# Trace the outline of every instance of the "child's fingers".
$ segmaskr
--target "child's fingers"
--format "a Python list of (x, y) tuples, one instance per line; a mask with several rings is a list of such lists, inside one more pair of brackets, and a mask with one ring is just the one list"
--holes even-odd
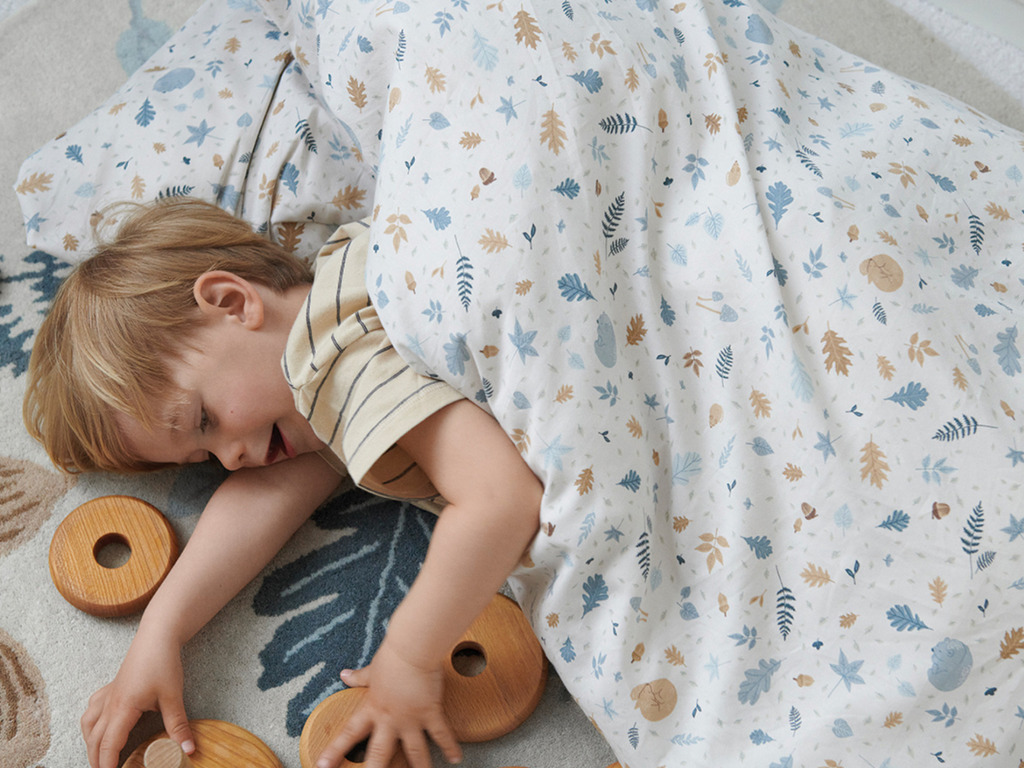
[[(398, 737), (394, 730), (389, 726), (377, 723), (370, 737), (366, 752), (366, 768), (387, 768), (395, 752)], [(427, 751), (427, 762), (416, 764), (410, 758), (410, 768), (430, 768), (429, 753)]]
[(438, 746), (450, 764), (456, 764), (461, 763), (463, 755), (461, 747), (443, 716), (439, 714), (438, 720), (429, 724), (426, 730), (430, 737)]
[(316, 768), (335, 768), (354, 746), (371, 734), (373, 730), (373, 722), (358, 710), (345, 724), (342, 729), (334, 739), (320, 754), (317, 759)]
[(191, 755), (195, 750), (194, 738), (190, 728), (182, 697), (178, 696), (161, 701), (159, 705), (165, 729), (171, 739), (177, 742), (185, 753)]

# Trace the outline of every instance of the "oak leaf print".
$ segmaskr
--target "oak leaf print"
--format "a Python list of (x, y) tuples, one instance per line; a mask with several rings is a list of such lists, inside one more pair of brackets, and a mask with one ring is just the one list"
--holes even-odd
[(352, 103), (357, 109), (362, 110), (368, 103), (365, 84), (354, 77), (350, 77), (348, 81), (347, 88), (349, 98)]
[(800, 575), (809, 586), (819, 588), (824, 586), (829, 583), (832, 583), (832, 578), (827, 570), (809, 562), (804, 570)]
[(588, 467), (581, 471), (574, 483), (580, 496), (586, 495), (593, 488), (594, 478), (592, 467)]
[(345, 189), (340, 189), (330, 203), (340, 210), (350, 210), (360, 207), (364, 202), (366, 195), (366, 191), (357, 187), (346, 185)]
[(564, 147), (566, 139), (566, 134), (563, 121), (562, 121), (553, 107), (545, 113), (542, 122), (541, 140), (556, 156)]
[(876, 360), (876, 366), (880, 376), (887, 381), (891, 381), (894, 376), (895, 368), (891, 362), (883, 355), (877, 355)]
[(481, 236), (478, 242), (481, 247), (488, 253), (497, 253), (511, 246), (504, 235), (489, 228), (487, 228), (484, 235)]
[(523, 44), (529, 48), (536, 49), (541, 36), (541, 30), (536, 21), (529, 13), (524, 10), (520, 10), (515, 16), (514, 27), (516, 31), (516, 42)]
[(936, 577), (933, 581), (929, 583), (929, 590), (934, 601), (941, 606), (947, 596), (948, 588), (942, 577)]
[(999, 753), (993, 741), (977, 733), (971, 740), (967, 742), (967, 746), (974, 755), (981, 757), (988, 757)]
[(432, 93), (439, 93), (446, 91), (446, 79), (443, 73), (435, 67), (427, 66), (425, 69), (425, 79)]
[(870, 440), (862, 449), (861, 465), (861, 479), (870, 481), (871, 485), (881, 488), (887, 479), (887, 472), (891, 469), (886, 461), (886, 456), (874, 442)]
[(753, 388), (749, 397), (755, 417), (760, 418), (770, 418), (771, 414), (771, 401), (761, 392)]
[(1024, 650), (1024, 627), (1018, 627), (1005, 632), (1003, 639), (1000, 644), (1000, 659), (1009, 659)]
[(638, 345), (643, 339), (647, 332), (647, 328), (645, 327), (642, 315), (639, 314), (632, 317), (627, 326), (627, 345)]
[(852, 354), (843, 338), (829, 328), (821, 339), (823, 353), (825, 357), (826, 370), (830, 372), (834, 369), (837, 374), (848, 376), (850, 366), (852, 362)]
[(677, 649), (674, 644), (665, 650), (665, 656), (667, 661), (674, 666), (685, 666), (685, 659), (683, 654)]

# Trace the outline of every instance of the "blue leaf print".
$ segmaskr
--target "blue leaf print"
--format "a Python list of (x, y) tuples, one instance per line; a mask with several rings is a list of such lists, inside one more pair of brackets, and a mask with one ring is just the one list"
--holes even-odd
[(926, 483), (934, 482), (938, 485), (941, 485), (942, 475), (954, 472), (956, 468), (945, 463), (947, 459), (943, 458), (937, 460), (932, 466), (930, 454), (923, 459), (921, 468), (922, 476)]
[(781, 666), (781, 662), (774, 659), (761, 659), (758, 663), (758, 667), (747, 669), (744, 674), (746, 679), (740, 684), (738, 698), (741, 703), (753, 705), (757, 702), (761, 694), (770, 691), (771, 677)]
[(1020, 352), (1016, 343), (1018, 333), (1017, 326), (1015, 325), (997, 334), (999, 342), (994, 348), (1001, 368), (1008, 376), (1012, 377), (1021, 372)]
[(950, 192), (955, 192), (957, 188), (954, 182), (945, 176), (937, 175), (929, 172), (929, 175), (932, 179), (943, 191)]
[(788, 124), (791, 122), (786, 110), (780, 107), (776, 107), (769, 111), (774, 114), (781, 119), (783, 123)]
[(765, 535), (749, 537), (745, 536), (743, 538), (755, 555), (757, 559), (766, 559), (772, 554), (773, 550), (770, 540)]
[(567, 273), (559, 279), (557, 284), (561, 294), (566, 300), (571, 301), (596, 300), (587, 285), (583, 283), (581, 277), (576, 273)]
[(595, 574), (587, 579), (583, 587), (583, 615), (596, 608), (602, 602), (608, 599), (609, 595), (608, 588), (602, 574)]
[(702, 468), (701, 463), (702, 460), (700, 454), (693, 452), (688, 452), (684, 454), (675, 453), (673, 460), (672, 486), (688, 484), (693, 477), (700, 473)]
[(428, 123), (432, 129), (438, 130), (442, 130), (450, 126), (450, 123), (446, 117), (440, 112), (434, 112), (429, 116)]
[(641, 483), (641, 477), (634, 470), (630, 470), (617, 484), (635, 493), (639, 490)]
[(822, 452), (823, 458), (823, 463), (826, 463), (829, 456), (836, 456), (836, 452), (833, 445), (830, 430), (829, 430), (824, 434), (817, 432), (818, 441), (813, 448)]
[(83, 157), (82, 153), (81, 146), (77, 145), (70, 145), (66, 148), (65, 155), (67, 159), (84, 165)]
[(674, 78), (677, 85), (683, 93), (687, 92), (688, 78), (685, 61), (682, 56), (677, 55), (672, 58), (671, 66)]
[(524, 164), (514, 173), (513, 182), (514, 187), (522, 193), (532, 185), (532, 174), (528, 165)]
[(909, 606), (905, 605), (893, 605), (886, 613), (886, 617), (889, 621), (891, 626), (898, 631), (910, 631), (930, 629), (920, 618), (918, 615), (913, 613)]
[(599, 73), (592, 69), (588, 69), (584, 72), (577, 72), (570, 77), (586, 89), (589, 93), (594, 94), (598, 93), (603, 86), (603, 81)]
[(799, 358), (794, 355), (790, 381), (791, 388), (795, 396), (803, 402), (809, 402), (813, 397), (814, 388), (811, 376)]
[(717, 240), (722, 233), (724, 228), (724, 215), (717, 213), (713, 213), (709, 210), (707, 215), (704, 219), (704, 229), (706, 233), (714, 239)]
[(749, 736), (752, 743), (756, 745), (762, 745), (770, 742), (774, 740), (771, 736), (761, 729), (756, 730), (751, 732)]
[(514, 332), (508, 335), (508, 337), (515, 347), (519, 355), (522, 362), (525, 363), (526, 356), (538, 356), (538, 352), (531, 344), (539, 331), (523, 331), (518, 318), (515, 323)]
[(866, 683), (858, 673), (864, 662), (863, 660), (849, 661), (845, 655), (844, 651), (840, 650), (839, 658), (837, 664), (830, 664), (831, 668), (840, 678), (832, 692), (841, 684), (845, 684), (848, 691), (852, 691), (852, 685), (857, 684), (862, 685)]
[(472, 58), (475, 64), (487, 71), (492, 71), (496, 68), (498, 61), (498, 49), (476, 30), (473, 31), (472, 53)]
[(195, 143), (197, 147), (201, 147), (207, 137), (212, 133), (214, 129), (208, 125), (204, 118), (198, 126), (185, 126), (191, 135), (183, 144)]
[(532, 407), (528, 397), (518, 390), (513, 393), (513, 403), (519, 410), (526, 410)]
[(768, 190), (766, 195), (776, 228), (778, 230), (779, 223), (784, 214), (788, 211), (788, 207), (793, 203), (793, 197), (791, 191), (783, 182), (779, 181), (772, 185)]
[(749, 444), (756, 455), (763, 456), (773, 454), (773, 450), (768, 442), (763, 438), (757, 437)]
[(461, 376), (465, 374), (465, 362), (470, 359), (470, 353), (465, 335), (463, 334), (450, 334), (450, 342), (444, 344), (444, 348), (447, 366), (451, 374)]
[(909, 526), (910, 520), (910, 516), (902, 510), (895, 510), (881, 523), (876, 527), (902, 532)]
[(461, 254), (456, 263), (457, 285), (460, 302), (467, 313), (472, 299), (473, 283), (472, 264), (468, 257)]
[(604, 387), (598, 385), (593, 388), (601, 394), (600, 400), (608, 400), (610, 406), (614, 406), (618, 399), (618, 390), (617, 386), (612, 385), (609, 380)]
[(580, 191), (580, 186), (573, 178), (566, 178), (564, 181), (552, 190), (553, 191), (562, 195), (569, 199), (573, 199), (579, 195)]
[(965, 290), (973, 289), (974, 285), (974, 279), (979, 275), (979, 269), (962, 264), (958, 267), (953, 269), (951, 276), (952, 281), (959, 287)]
[(299, 171), (297, 167), (290, 162), (286, 162), (281, 171), (280, 180), (292, 193), (297, 195), (297, 191), (299, 175)]
[(142, 127), (146, 127), (150, 125), (155, 117), (156, 111), (152, 105), (148, 98), (146, 98), (135, 116), (135, 122)]
[(451, 216), (449, 211), (444, 207), (423, 210), (422, 212), (434, 226), (435, 230), (442, 231), (448, 227), (451, 223)]
[(572, 643), (571, 638), (567, 638), (560, 649), (560, 654), (564, 662), (570, 663), (576, 659), (576, 653)]
[(924, 405), (929, 395), (928, 391), (922, 384), (912, 381), (885, 399), (893, 402), (901, 406), (916, 410)]

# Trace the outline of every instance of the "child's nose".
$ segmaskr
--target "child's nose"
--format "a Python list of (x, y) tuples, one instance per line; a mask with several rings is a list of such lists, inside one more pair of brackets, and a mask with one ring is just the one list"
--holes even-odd
[(234, 471), (245, 466), (247, 457), (245, 445), (241, 440), (227, 440), (219, 449), (215, 451), (218, 459), (227, 471)]

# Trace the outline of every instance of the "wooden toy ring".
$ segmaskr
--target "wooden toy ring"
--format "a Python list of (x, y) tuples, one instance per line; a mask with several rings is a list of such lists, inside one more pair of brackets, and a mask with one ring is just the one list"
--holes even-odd
[[(105, 496), (90, 501), (74, 509), (58, 527), (51, 542), (49, 560), (51, 577), (60, 594), (75, 607), (94, 616), (108, 617), (130, 615), (144, 607), (169, 571), (179, 552), (177, 540), (169, 523), (155, 507), (137, 498), (126, 496)], [(131, 550), (126, 564), (112, 568), (101, 565), (97, 558), (101, 550), (112, 543), (125, 545)]]
[[(464, 742), (483, 742), (507, 734), (523, 723), (538, 705), (546, 683), (548, 668), (540, 644), (518, 606), (512, 600), (497, 594), (455, 646), (445, 664), (444, 713), (457, 740)], [(322, 701), (308, 717), (300, 737), (300, 760), (303, 768), (311, 768), (320, 753), (341, 729), (345, 722), (356, 710), (367, 689), (353, 688), (333, 694)], [(477, 667), (468, 673), (460, 670), (467, 654)], [(388, 768), (404, 768), (407, 764), (399, 753)], [(355, 764), (346, 760), (342, 766)]]
[[(189, 725), (193, 733), (196, 749), (187, 759), (193, 768), (283, 768), (282, 763), (264, 742), (248, 731), (232, 723), (218, 720), (191, 720)], [(158, 768), (166, 763), (155, 763), (151, 752), (147, 757), (147, 749), (157, 741), (167, 739), (168, 735), (165, 731), (145, 741), (131, 753), (121, 768)]]

